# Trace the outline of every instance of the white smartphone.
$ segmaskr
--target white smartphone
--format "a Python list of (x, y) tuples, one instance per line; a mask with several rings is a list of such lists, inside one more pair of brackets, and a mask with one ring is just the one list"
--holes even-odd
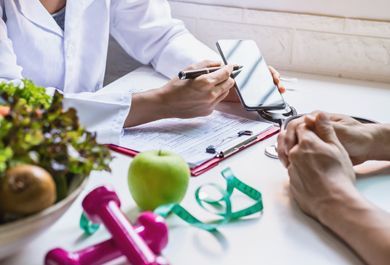
[(255, 41), (251, 40), (219, 40), (216, 45), (220, 53), (225, 64), (235, 64), (243, 66), (240, 73), (234, 76), (236, 83), (236, 89), (243, 105), (248, 110), (262, 110), (283, 109), (286, 105), (284, 100), (276, 85), (274, 84), (272, 76), (266, 63)]

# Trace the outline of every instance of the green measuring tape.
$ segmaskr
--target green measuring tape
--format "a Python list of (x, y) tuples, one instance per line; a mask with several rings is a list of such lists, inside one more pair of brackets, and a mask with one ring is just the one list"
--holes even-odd
[[(176, 203), (159, 206), (154, 212), (162, 217), (167, 218), (170, 214), (174, 214), (187, 223), (198, 228), (211, 232), (216, 231), (218, 226), (262, 211), (263, 210), (262, 193), (236, 178), (230, 168), (225, 168), (221, 173), (227, 184), (225, 189), (214, 183), (204, 184), (197, 188), (195, 192), (195, 198), (199, 206), (205, 210), (221, 217), (220, 219), (212, 223), (206, 223), (199, 220), (179, 204)], [(233, 211), (232, 202), (231, 198), (235, 189), (241, 192), (251, 199), (255, 201), (251, 206), (237, 211)], [(88, 236), (98, 231), (99, 225), (90, 222), (84, 213), (83, 213), (80, 219), (80, 227)], [(208, 194), (204, 190), (211, 187), (220, 193), (220, 197), (216, 199), (209, 198)], [(214, 209), (215, 211), (209, 210)]]

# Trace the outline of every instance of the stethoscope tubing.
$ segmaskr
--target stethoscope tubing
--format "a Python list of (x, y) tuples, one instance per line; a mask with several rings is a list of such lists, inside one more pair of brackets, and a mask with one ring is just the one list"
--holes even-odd
[[(291, 121), (299, 118), (307, 114), (297, 114), (299, 115), (292, 116), (285, 119), (282, 123), (281, 129), (284, 130), (285, 130), (289, 122), (291, 122)], [(370, 119), (354, 116), (350, 116), (354, 119), (362, 123), (368, 124), (372, 124), (377, 123), (379, 122)]]

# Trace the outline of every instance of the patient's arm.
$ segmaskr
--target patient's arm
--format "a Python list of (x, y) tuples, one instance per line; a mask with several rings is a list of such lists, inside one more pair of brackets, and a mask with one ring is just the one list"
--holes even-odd
[(390, 161), (368, 161), (368, 162), (355, 166), (354, 168), (356, 175), (356, 177), (360, 178), (363, 177), (368, 177), (386, 175), (390, 175)]
[(367, 264), (381, 265), (385, 265), (389, 264), (390, 258), (390, 214), (378, 208), (370, 203), (358, 193), (350, 193), (339, 197), (340, 201), (334, 201), (327, 206), (322, 212), (319, 218), (321, 222), (327, 226), (351, 246), (361, 257)]
[(375, 125), (370, 125), (372, 129), (372, 142), (370, 150), (367, 150), (369, 160), (370, 159), (377, 160), (382, 160), (380, 161), (369, 161), (360, 165), (354, 167), (357, 177), (367, 177), (381, 175), (385, 175), (390, 174), (390, 125), (386, 124), (373, 124)]
[(374, 148), (371, 150), (372, 156), (371, 158), (374, 160), (383, 160), (390, 161), (390, 124), (377, 124), (373, 126), (376, 126), (374, 133), (374, 140), (375, 144), (371, 147)]
[[(336, 134), (335, 127), (328, 115), (322, 113), (314, 114), (313, 121), (309, 124), (301, 124), (297, 126), (294, 132), (297, 138), (297, 144), (288, 152), (288, 171), (290, 178), (290, 189), (292, 195), (302, 210), (307, 214), (318, 220), (341, 238), (368, 264), (385, 265), (389, 264), (390, 258), (390, 213), (383, 211), (366, 200), (359, 192), (354, 185), (355, 176), (349, 154)], [(368, 147), (382, 148), (378, 152), (371, 154), (379, 159), (388, 159), (385, 151), (390, 145), (384, 146), (389, 139), (385, 137), (387, 127), (383, 125), (384, 131), (366, 138), (371, 139)], [(285, 137), (293, 128), (289, 127), (286, 132), (279, 137), (278, 144), (285, 141)], [(358, 154), (359, 149), (349, 143), (348, 148)], [(357, 132), (345, 134), (359, 136)], [(359, 141), (354, 142), (359, 145)]]

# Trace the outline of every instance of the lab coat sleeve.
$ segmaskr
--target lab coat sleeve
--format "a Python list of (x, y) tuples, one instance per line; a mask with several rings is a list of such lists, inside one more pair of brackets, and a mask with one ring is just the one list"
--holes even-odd
[(195, 38), (185, 27), (182, 21), (172, 18), (169, 3), (165, 0), (113, 0), (111, 4), (111, 19), (110, 30), (112, 35), (130, 56), (145, 64), (152, 64), (157, 71), (170, 78), (176, 75), (181, 70), (191, 64), (207, 59), (221, 61), (221, 58), (215, 52)]
[[(99, 143), (107, 143), (118, 144), (123, 130), (124, 122), (130, 110), (131, 94), (127, 92), (100, 92), (92, 93), (64, 94), (64, 107), (74, 107), (77, 111), (82, 125), (92, 132), (97, 132), (97, 138)], [(8, 38), (6, 25), (2, 19), (0, 19), (0, 82), (7, 82), (12, 81), (21, 84), (20, 81), (23, 77), (22, 73), (23, 69), (17, 63), (17, 57), (14, 53), (11, 40)], [(47, 88), (47, 93), (54, 94), (54, 88)], [(2, 10), (0, 6), (0, 15), (2, 15)]]
[[(17, 60), (16, 56), (13, 51), (12, 44), (11, 40), (8, 38), (7, 29), (5, 22), (1, 19), (0, 20), (0, 78), (8, 80), (17, 79), (22, 79), (22, 68), (17, 65)], [(3, 10), (0, 5), (0, 18), (3, 17)]]
[(64, 96), (64, 107), (67, 108), (72, 107), (77, 109), (80, 122), (90, 131), (97, 132), (97, 139), (99, 143), (106, 144), (115, 144), (119, 145), (121, 135), (122, 135), (124, 123), (130, 111), (131, 93), (127, 92), (112, 92), (108, 91), (100, 92), (99, 91), (94, 93), (88, 92), (73, 94), (66, 93)]

